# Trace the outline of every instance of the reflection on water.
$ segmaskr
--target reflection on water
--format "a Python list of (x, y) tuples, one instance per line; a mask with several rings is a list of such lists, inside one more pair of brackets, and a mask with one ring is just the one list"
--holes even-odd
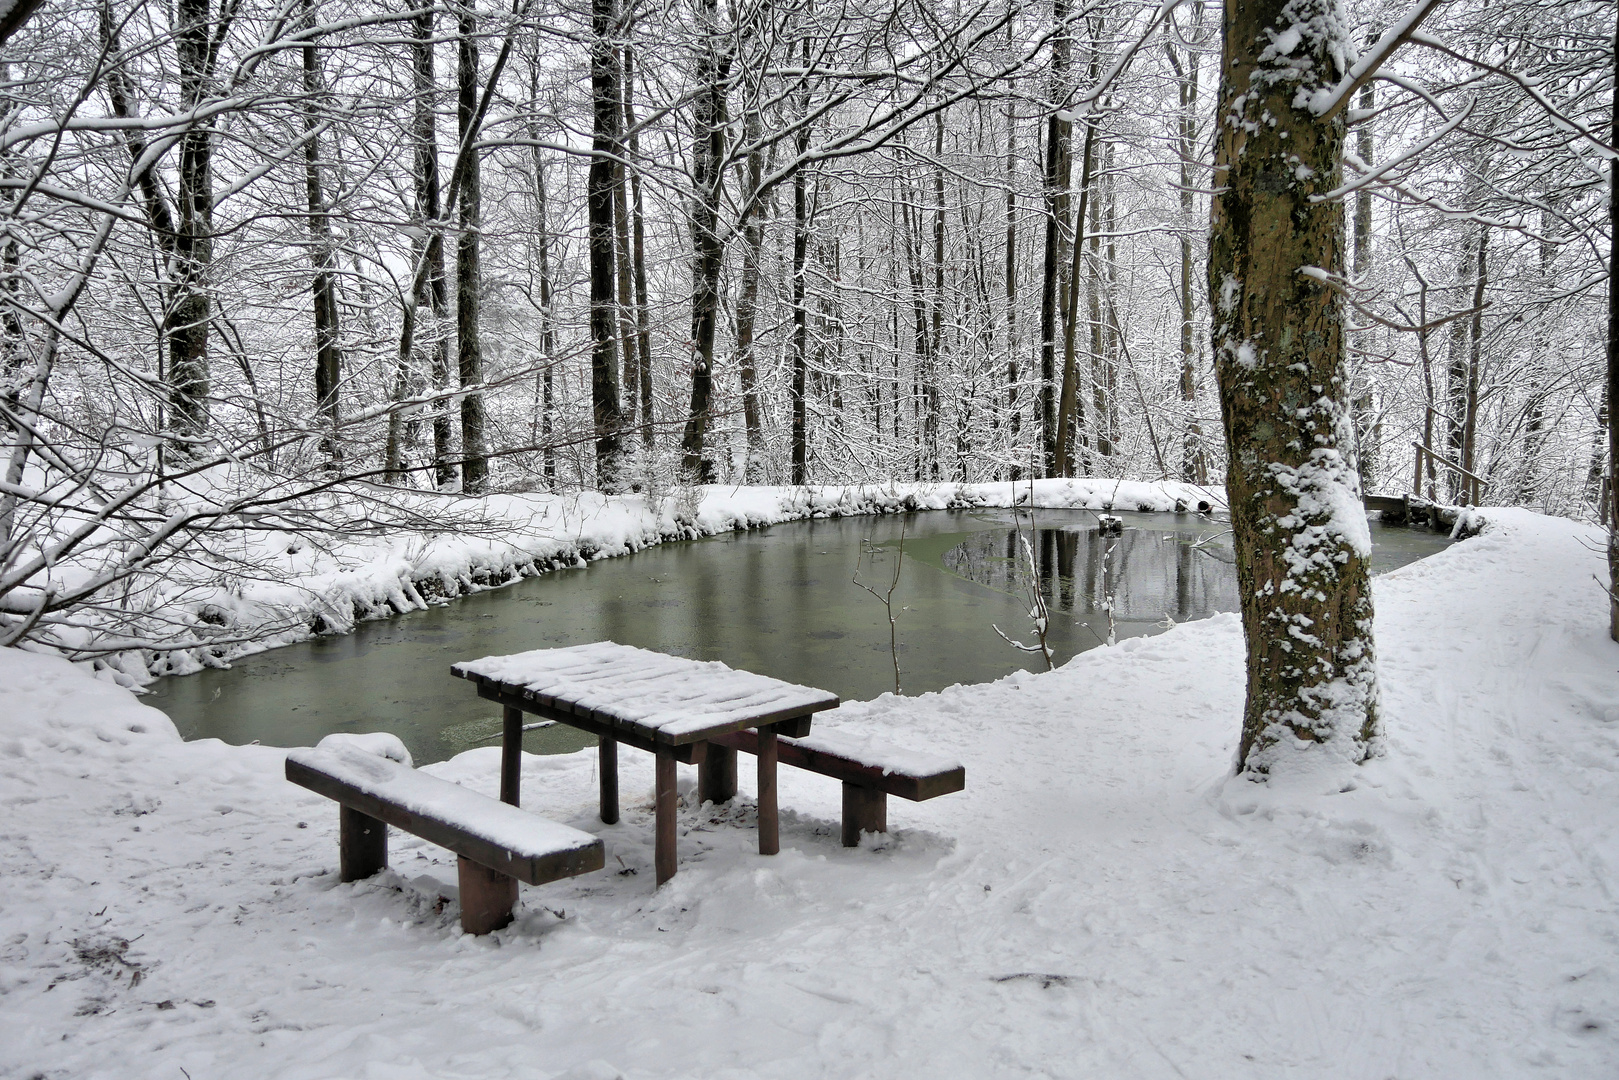
[[(893, 653), (884, 606), (852, 581), (858, 559), (863, 580), (885, 591), (898, 563), (899, 579), (893, 595), (903, 691), (914, 694), (1045, 667), (1040, 657), (1013, 650), (993, 630), (1028, 640), (1028, 569), (1019, 569), (1012, 513), (992, 510), (813, 520), (661, 547), (531, 579), (445, 605), (238, 660), (231, 668), (160, 680), (146, 701), (170, 713), (183, 735), (286, 746), (311, 744), (332, 731), (393, 730), (421, 764), (497, 739), (500, 710), (448, 673), (453, 661), (605, 639), (738, 667), (864, 700), (894, 690)], [(1115, 596), (1118, 637), (1159, 632), (1157, 627), (1236, 607), (1225, 525), (1192, 515), (1124, 514), (1124, 536), (1106, 541), (1095, 536), (1097, 515), (1084, 511), (1040, 511), (1034, 532), (1022, 514), (1052, 615), (1048, 639), (1059, 663), (1104, 641), (1109, 629), (1099, 604), (1106, 590)], [(1434, 534), (1374, 526), (1374, 571), (1387, 569), (1445, 546)], [(567, 752), (593, 741), (570, 727), (556, 726), (527, 734), (524, 747), (535, 752)]]
[(1167, 527), (1128, 528), (1119, 536), (1106, 536), (1096, 528), (1037, 528), (976, 533), (945, 554), (944, 566), (964, 577), (1006, 593), (1032, 598), (1031, 585), (1037, 580), (1049, 612), (1080, 618), (1105, 638), (1107, 631), (1105, 601), (1111, 595), (1113, 617), (1121, 637), (1146, 629), (1133, 624), (1166, 625), (1238, 609), (1237, 583), (1229, 531), (1217, 527), (1174, 523)]

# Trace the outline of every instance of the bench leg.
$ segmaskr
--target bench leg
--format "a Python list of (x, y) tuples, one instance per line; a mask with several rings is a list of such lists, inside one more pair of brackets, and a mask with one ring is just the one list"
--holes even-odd
[(774, 728), (764, 724), (758, 730), (757, 748), (758, 826), (759, 851), (761, 855), (773, 855), (779, 853), (779, 823), (777, 793), (777, 736)]
[(618, 774), (617, 767), (617, 739), (604, 735), (599, 738), (598, 750), (599, 756), (598, 766), (600, 787), (600, 817), (604, 824), (616, 824), (619, 820)]
[(858, 847), (862, 832), (887, 832), (886, 807), (886, 793), (879, 788), (866, 786), (846, 781), (843, 785), (842, 844), (846, 847)]
[(699, 795), (701, 800), (719, 804), (729, 802), (737, 793), (737, 751), (733, 748), (710, 743), (703, 759), (699, 764)]
[(659, 749), (655, 755), (655, 861), (656, 883), (660, 886), (675, 875), (677, 862), (676, 849), (676, 761), (667, 749)]
[(520, 804), (523, 711), (506, 705), (503, 712), (502, 764), (501, 769), (500, 796), (501, 801), (515, 806)]
[(343, 883), (369, 878), (387, 867), (387, 827), (385, 823), (345, 805), (340, 807), (340, 876)]
[(458, 857), (458, 877), (461, 911), (460, 921), (463, 931), (470, 934), (485, 934), (505, 926), (512, 921), (518, 890), (518, 880), (463, 857)]

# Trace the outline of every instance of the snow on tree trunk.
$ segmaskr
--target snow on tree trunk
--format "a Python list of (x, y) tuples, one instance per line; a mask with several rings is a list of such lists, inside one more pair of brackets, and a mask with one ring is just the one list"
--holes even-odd
[(1220, 193), (1213, 199), (1209, 267), (1213, 345), (1229, 453), (1228, 482), (1247, 650), (1248, 687), (1240, 754), (1241, 768), (1254, 779), (1303, 765), (1306, 753), (1359, 762), (1379, 749), (1378, 698), (1368, 568), (1370, 541), (1354, 466), (1344, 353), (1342, 301), (1327, 281), (1344, 266), (1342, 203), (1311, 201), (1340, 183), (1344, 128), (1342, 117), (1322, 120), (1312, 108), (1340, 78), (1350, 61), (1347, 30), (1336, 0), (1249, 0), (1226, 4), (1215, 179)]

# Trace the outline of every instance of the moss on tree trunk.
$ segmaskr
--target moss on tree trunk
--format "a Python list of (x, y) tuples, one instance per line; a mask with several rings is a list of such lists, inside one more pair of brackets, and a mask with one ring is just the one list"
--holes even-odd
[(1213, 344), (1228, 451), (1228, 482), (1247, 652), (1247, 694), (1240, 757), (1246, 773), (1263, 777), (1294, 755), (1315, 752), (1358, 762), (1377, 750), (1378, 702), (1368, 570), (1369, 541), (1353, 460), (1344, 351), (1342, 301), (1325, 279), (1344, 267), (1343, 204), (1312, 200), (1340, 183), (1344, 125), (1341, 116), (1323, 121), (1311, 107), (1340, 79), (1349, 36), (1334, 0), (1226, 0), (1225, 23), (1209, 268)]

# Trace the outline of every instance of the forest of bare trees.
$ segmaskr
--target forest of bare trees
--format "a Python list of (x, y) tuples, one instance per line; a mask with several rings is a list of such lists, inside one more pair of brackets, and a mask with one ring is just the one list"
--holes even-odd
[[(0, 23), (6, 113), (0, 125), (0, 410), (7, 458), (0, 496), (0, 643), (164, 558), (178, 538), (300, 514), (333, 527), (382, 527), (418, 513), (389, 493), (664, 489), (687, 482), (985, 481), (1057, 474), (1221, 482), (1226, 470), (1206, 281), (1223, 16), (1200, 2), (978, 0), (819, 6), (799, 0), (383, 5), (367, 0), (132, 0), (14, 6)], [(1346, 126), (1341, 181), (1311, 197), (1343, 206), (1343, 263), (1319, 268), (1321, 286), (1346, 300), (1345, 342), (1359, 476), (1366, 489), (1589, 516), (1605, 513), (1609, 413), (1604, 370), (1612, 10), (1595, 0), (1358, 4), (1342, 34), (1362, 50), (1391, 35), (1399, 46), (1332, 114)], [(71, 557), (87, 569), (41, 592), (41, 570)]]

